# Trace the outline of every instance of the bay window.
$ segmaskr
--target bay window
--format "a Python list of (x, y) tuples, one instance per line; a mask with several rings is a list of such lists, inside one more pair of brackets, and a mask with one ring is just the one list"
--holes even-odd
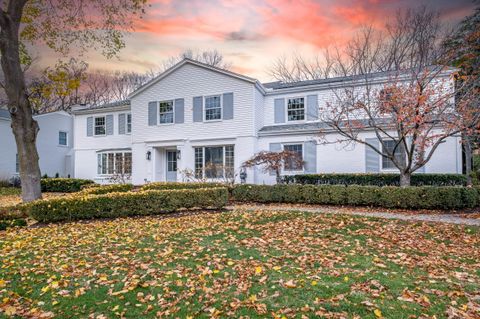
[(106, 152), (102, 153), (97, 153), (97, 173), (100, 175), (129, 174), (131, 174), (132, 170), (132, 152)]
[(225, 146), (197, 147), (195, 149), (195, 178), (202, 178), (213, 179), (218, 178), (232, 178), (234, 175), (234, 145), (227, 145)]

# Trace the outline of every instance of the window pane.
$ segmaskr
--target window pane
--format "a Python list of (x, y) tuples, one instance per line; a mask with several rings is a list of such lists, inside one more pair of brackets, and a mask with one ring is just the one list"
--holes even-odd
[(131, 174), (132, 170), (132, 153), (128, 152), (126, 153), (124, 153), (124, 173), (127, 174)]
[(210, 120), (217, 120), (221, 119), (221, 100), (220, 96), (211, 96), (205, 98), (205, 118), (207, 121)]
[(219, 178), (223, 177), (223, 147), (205, 147), (205, 176), (208, 178)]
[(19, 157), (17, 152), (16, 156), (15, 165), (15, 172), (18, 173), (19, 173)]
[(203, 178), (203, 148), (199, 147), (195, 148), (195, 178)]
[[(387, 155), (392, 153), (395, 147), (396, 143), (396, 141), (392, 140), (384, 140), (383, 143), (384, 144), (382, 152)], [(396, 169), (396, 167), (392, 160), (388, 158), (382, 156), (382, 168), (385, 169)], [(399, 160), (401, 160), (403, 146), (399, 145), (395, 151), (395, 157)]]
[(173, 101), (163, 101), (165, 102), (160, 102), (159, 106), (159, 110), (160, 122), (162, 124), (173, 123)]
[(230, 146), (225, 146), (225, 176), (228, 178), (232, 178), (234, 175), (234, 146), (232, 145), (228, 145)]
[[(301, 144), (294, 144), (292, 145), (284, 145), (284, 150), (297, 153), (299, 157), (299, 159), (303, 159), (303, 145)], [(302, 165), (293, 159), (290, 159), (284, 162), (284, 169), (287, 170), (302, 170)]]
[(102, 159), (101, 166), (102, 167), (101, 174), (107, 174), (107, 154), (100, 154), (102, 155)]
[(167, 154), (167, 170), (171, 172), (175, 171), (177, 170), (177, 166), (176, 153), (175, 151), (168, 151)]
[(96, 117), (95, 120), (95, 135), (104, 135), (105, 133), (105, 117)]
[(102, 174), (102, 154), (97, 154), (97, 174)]
[(127, 129), (127, 133), (131, 133), (131, 114), (127, 114), (127, 126), (126, 124)]
[(303, 120), (305, 119), (304, 98), (294, 98), (292, 99), (288, 99), (288, 121), (294, 121)]
[(122, 174), (123, 172), (123, 154), (121, 153), (116, 153), (115, 156), (115, 173), (118, 174)]
[(59, 132), (59, 145), (61, 145), (66, 146), (67, 144), (67, 133), (65, 132)]
[(107, 174), (114, 174), (114, 153), (110, 153), (106, 154), (108, 155)]

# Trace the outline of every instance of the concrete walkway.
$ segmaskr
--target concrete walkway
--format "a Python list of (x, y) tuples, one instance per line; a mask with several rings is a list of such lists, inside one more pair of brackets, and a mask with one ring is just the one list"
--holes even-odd
[(461, 217), (451, 214), (420, 214), (416, 215), (412, 214), (407, 214), (383, 212), (365, 212), (345, 211), (340, 208), (337, 212), (335, 209), (327, 208), (303, 207), (273, 206), (275, 205), (233, 205), (226, 208), (231, 209), (258, 210), (291, 211), (303, 211), (316, 213), (335, 214), (347, 214), (359, 216), (375, 217), (379, 218), (394, 219), (409, 221), (432, 222), (474, 226), (480, 226), (480, 219), (466, 218)]

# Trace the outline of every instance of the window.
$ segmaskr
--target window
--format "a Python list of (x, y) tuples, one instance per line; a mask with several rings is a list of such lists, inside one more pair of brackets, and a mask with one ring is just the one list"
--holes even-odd
[(97, 135), (105, 135), (106, 133), (106, 121), (104, 116), (102, 117), (95, 117), (94, 122), (94, 134)]
[(18, 173), (19, 173), (19, 157), (17, 152), (15, 162), (15, 172)]
[(164, 102), (159, 102), (159, 118), (160, 124), (169, 124), (174, 122), (174, 114), (173, 101), (162, 101)]
[(132, 152), (109, 152), (107, 153), (101, 153), (97, 154), (97, 162), (98, 168), (97, 173), (100, 175), (126, 174), (131, 174), (132, 170)]
[(289, 100), (288, 98), (287, 115), (288, 121), (298, 121), (303, 120), (305, 119), (305, 115), (304, 98), (290, 98)]
[(225, 146), (203, 147), (195, 147), (195, 178), (207, 178), (211, 179), (218, 178), (232, 178), (234, 175), (234, 145), (229, 145)]
[(205, 98), (205, 120), (208, 121), (217, 120), (221, 120), (222, 116), (221, 99), (221, 95), (216, 95), (218, 96), (210, 96)]
[[(287, 171), (299, 171), (303, 170), (303, 166), (299, 163), (296, 161), (292, 159), (290, 159), (284, 163), (284, 170)], [(288, 151), (292, 152), (297, 153), (300, 159), (303, 159), (303, 145), (301, 144), (287, 144), (289, 145), (284, 145), (284, 151)]]
[(128, 113), (126, 116), (126, 133), (131, 133), (132, 125), (132, 118), (131, 113)]
[(68, 142), (67, 141), (67, 132), (61, 131), (59, 131), (59, 142), (58, 140), (59, 145), (63, 146), (67, 146)]
[(177, 171), (177, 157), (176, 159), (177, 154), (176, 151), (168, 151), (167, 154), (167, 171), (171, 172), (176, 171)]
[[(398, 141), (392, 140), (385, 140), (383, 141), (384, 147), (383, 145), (382, 153), (386, 155), (388, 154), (392, 154), (393, 151), (397, 142)], [(391, 159), (382, 156), (382, 169), (396, 169), (396, 167)], [(395, 151), (395, 157), (400, 160), (401, 159), (402, 151), (402, 147), (400, 144)]]

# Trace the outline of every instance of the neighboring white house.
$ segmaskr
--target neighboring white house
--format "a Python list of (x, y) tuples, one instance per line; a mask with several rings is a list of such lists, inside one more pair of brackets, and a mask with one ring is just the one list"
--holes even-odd
[[(73, 152), (73, 116), (63, 111), (59, 111), (33, 116), (38, 123), (40, 129), (37, 139), (37, 149), (38, 149), (41, 174), (51, 176), (58, 175), (62, 177), (73, 176), (74, 161)], [(18, 174), (19, 168), (16, 145), (13, 133), (12, 134), (10, 113), (5, 109), (0, 109), (0, 179), (8, 179)]]
[[(321, 124), (319, 118), (319, 107), (325, 105), (332, 96), (333, 89), (347, 86), (354, 78), (340, 78), (300, 82), (291, 84), (276, 82), (263, 84), (252, 78), (185, 59), (131, 94), (128, 100), (96, 107), (77, 106), (72, 111), (74, 118), (74, 133), (75, 177), (93, 179), (99, 182), (108, 182), (112, 175), (120, 170), (130, 176), (134, 184), (158, 181), (183, 181), (187, 171), (194, 171), (198, 178), (221, 179), (238, 174), (242, 163), (261, 150), (277, 151), (286, 149), (300, 152), (305, 162), (304, 168), (287, 167), (283, 174), (306, 173), (334, 173), (396, 172), (391, 164), (369, 148), (359, 144), (353, 145), (346, 149), (336, 144), (320, 144), (316, 142)], [(462, 152), (458, 137), (451, 137), (441, 144), (431, 159), (421, 171), (428, 173), (462, 173)], [(248, 169), (247, 174), (247, 183), (274, 183), (275, 177), (258, 169)], [(375, 80), (379, 85), (388, 81), (388, 77), (377, 74)], [(374, 133), (366, 131), (363, 135), (367, 138), (375, 138)], [(332, 141), (337, 137), (333, 131), (328, 136)], [(445, 72), (439, 76), (448, 78), (451, 73)]]

